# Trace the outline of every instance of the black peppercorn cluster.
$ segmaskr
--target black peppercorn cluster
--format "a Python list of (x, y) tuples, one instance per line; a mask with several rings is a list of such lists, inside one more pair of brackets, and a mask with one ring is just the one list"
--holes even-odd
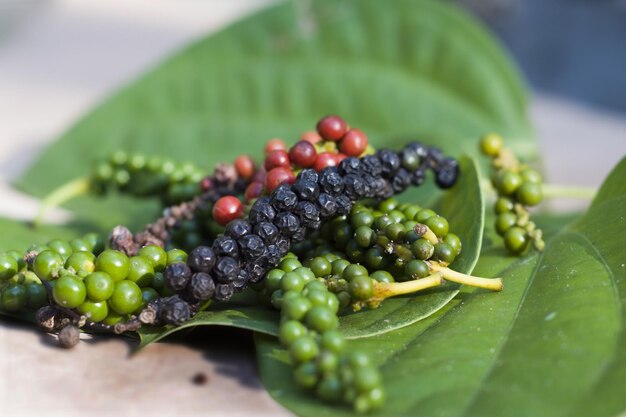
[[(281, 184), (268, 195), (257, 199), (250, 208), (247, 219), (236, 219), (227, 224), (223, 234), (217, 237), (210, 246), (200, 246), (190, 252), (187, 262), (168, 266), (164, 274), (167, 286), (183, 300), (196, 304), (211, 299), (225, 301), (251, 283), (256, 283), (288, 253), (292, 244), (303, 241), (309, 232), (318, 230), (324, 222), (337, 216), (348, 214), (356, 201), (363, 199), (385, 199), (402, 192), (412, 185), (420, 185), (425, 181), (427, 170), (433, 170), (437, 184), (444, 189), (453, 185), (458, 175), (458, 164), (455, 159), (444, 157), (438, 149), (430, 149), (419, 143), (410, 143), (399, 152), (384, 149), (361, 158), (349, 157), (341, 161), (338, 166), (327, 167), (317, 173), (314, 169), (303, 169), (297, 176), (293, 185)], [(166, 315), (158, 314), (166, 323), (180, 324), (190, 313), (181, 314), (171, 319)], [(196, 291), (197, 282), (203, 282), (202, 290)], [(202, 273), (203, 279), (192, 280)], [(193, 309), (179, 309), (184, 313)]]

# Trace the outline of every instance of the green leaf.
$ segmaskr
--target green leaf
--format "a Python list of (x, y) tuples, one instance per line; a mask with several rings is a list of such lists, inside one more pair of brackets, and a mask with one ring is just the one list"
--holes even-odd
[(141, 349), (149, 344), (156, 342), (176, 332), (198, 326), (216, 325), (221, 326), (228, 326), (251, 330), (272, 335), (277, 335), (278, 331), (279, 315), (275, 311), (252, 306), (233, 306), (229, 304), (206, 311), (199, 312), (197, 315), (180, 326), (175, 327), (170, 325), (163, 327), (143, 327), (138, 332), (140, 339), (140, 344), (138, 348)]
[[(376, 415), (449, 416), (478, 416), (493, 415), (550, 417), (555, 416), (618, 416), (626, 410), (623, 383), (626, 377), (626, 333), (624, 327), (626, 320), (626, 270), (623, 252), (623, 237), (626, 232), (626, 218), (623, 207), (626, 203), (626, 189), (614, 186), (613, 178), (626, 178), (626, 161), (622, 161), (601, 191), (606, 201), (595, 205), (578, 221), (555, 235), (547, 244), (544, 252), (519, 259), (502, 256), (496, 248), (482, 255), (474, 273), (486, 276), (501, 275), (505, 277), (505, 290), (497, 295), (476, 291), (460, 295), (459, 302), (419, 323), (379, 337), (352, 340), (349, 349), (361, 349), (369, 353), (381, 366), (388, 397), (387, 406)], [(262, 378), (271, 395), (288, 408), (302, 416), (351, 415), (348, 410), (338, 411), (333, 407), (322, 404), (292, 385), (286, 354), (272, 338), (258, 337), (258, 353)]]
[(13, 250), (24, 251), (34, 244), (44, 244), (48, 241), (56, 238), (63, 239), (71, 239), (86, 233), (88, 229), (82, 225), (77, 225), (77, 229), (69, 229), (57, 226), (47, 225), (35, 229), (25, 223), (0, 217), (0, 229), (3, 233), (0, 233), (0, 251)]
[[(476, 154), (476, 138), (487, 131), (498, 130), (506, 136), (510, 145), (526, 157), (532, 158), (536, 152), (526, 114), (526, 99), (520, 78), (494, 40), (465, 14), (442, 2), (422, 0), (394, 0), (392, 4), (375, 0), (313, 1), (311, 9), (302, 8), (300, 2), (286, 2), (246, 19), (219, 33), (198, 42), (115, 95), (74, 126), (46, 151), (35, 165), (19, 182), (19, 186), (40, 197), (59, 185), (89, 172), (95, 159), (118, 149), (164, 155), (184, 161), (190, 160), (208, 168), (218, 162), (231, 161), (242, 150), (259, 155), (265, 140), (279, 136), (293, 142), (303, 131), (312, 129), (320, 116), (330, 113), (342, 114), (352, 125), (363, 129), (375, 145), (397, 146), (408, 138), (416, 138), (441, 147), (455, 155)], [(83, 199), (68, 205), (78, 214), (78, 220), (92, 224), (95, 229), (105, 232), (121, 223), (137, 229), (157, 214), (155, 206), (107, 198), (103, 200)]]
[[(461, 174), (458, 183), (443, 195), (436, 205), (437, 210), (448, 219), (450, 226), (462, 239), (463, 251), (452, 266), (456, 270), (466, 273), (470, 273), (477, 261), (481, 245), (484, 220), (484, 200), (480, 187), (478, 170), (472, 158), (464, 157), (460, 159)], [(359, 338), (377, 335), (401, 328), (421, 320), (435, 313), (449, 303), (458, 292), (458, 285), (447, 284), (446, 286), (419, 294), (387, 299), (378, 309), (361, 311), (340, 317), (340, 328), (347, 338)], [(231, 303), (201, 313), (180, 327), (146, 328), (139, 330), (142, 347), (185, 328), (196, 326), (213, 325), (234, 326), (257, 331), (264, 334), (277, 335), (278, 314), (265, 308), (254, 299)]]

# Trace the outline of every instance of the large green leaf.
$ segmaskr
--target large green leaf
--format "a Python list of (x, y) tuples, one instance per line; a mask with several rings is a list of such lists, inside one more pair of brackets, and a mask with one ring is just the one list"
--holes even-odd
[[(484, 221), (484, 199), (480, 188), (479, 175), (475, 164), (472, 159), (465, 157), (460, 160), (461, 172), (458, 183), (449, 191), (444, 194), (436, 205), (437, 210), (448, 219), (452, 229), (461, 236), (464, 249), (452, 267), (460, 272), (469, 273), (477, 262), (482, 240)], [(401, 328), (421, 320), (435, 313), (449, 303), (458, 292), (458, 286), (449, 284), (441, 288), (416, 295), (409, 295), (386, 300), (378, 309), (370, 310), (366, 309), (357, 313), (345, 315), (340, 318), (340, 328), (347, 338), (359, 338), (377, 335)], [(265, 308), (253, 299), (249, 299), (240, 304), (222, 306), (201, 313), (180, 327), (146, 328), (139, 331), (142, 347), (183, 329), (196, 326), (215, 325), (240, 327), (276, 336), (278, 319), (277, 313)]]
[[(385, 2), (375, 0), (311, 1), (311, 9), (302, 8), (300, 2), (289, 2), (276, 6), (196, 43), (111, 98), (74, 126), (56, 143), (49, 148), (18, 184), (39, 197), (68, 180), (88, 173), (95, 159), (117, 149), (165, 155), (210, 167), (218, 162), (231, 160), (243, 149), (254, 154), (260, 151), (265, 140), (278, 136), (293, 141), (302, 131), (313, 128), (318, 117), (331, 112), (341, 114), (353, 125), (365, 130), (375, 145), (396, 145), (411, 137), (435, 144), (456, 155), (476, 152), (475, 138), (487, 131), (497, 130), (507, 135), (512, 146), (529, 158), (536, 153), (525, 111), (525, 97), (519, 77), (495, 42), (465, 14), (444, 3), (430, 0), (397, 0)], [(156, 215), (156, 206), (109, 199), (98, 201), (84, 199), (69, 205), (79, 218), (106, 232), (119, 222), (137, 228)]]
[[(615, 186), (614, 178), (626, 178), (626, 161), (622, 161), (600, 192), (604, 201), (593, 206), (581, 219), (552, 237), (541, 255), (532, 255), (517, 261), (492, 249), (482, 255), (474, 272), (488, 276), (501, 273), (505, 278), (505, 290), (497, 295), (477, 291), (464, 295), (458, 303), (422, 322), (379, 337), (351, 341), (351, 347), (366, 350), (380, 364), (388, 394), (387, 405), (378, 415), (447, 416), (476, 416), (495, 415), (518, 416), (618, 416), (626, 410), (623, 383), (626, 377), (626, 333), (624, 327), (626, 320), (626, 273), (622, 237), (626, 232), (626, 221), (623, 208), (626, 203), (626, 190)], [(286, 354), (272, 338), (258, 337), (261, 377), (274, 398), (300, 415), (350, 415), (347, 410), (340, 412), (318, 402), (292, 385)]]

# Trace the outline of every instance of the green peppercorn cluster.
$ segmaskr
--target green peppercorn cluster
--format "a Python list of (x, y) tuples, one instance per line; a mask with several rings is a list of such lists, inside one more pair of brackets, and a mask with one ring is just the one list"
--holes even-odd
[(192, 163), (178, 164), (171, 160), (158, 157), (149, 157), (139, 154), (128, 154), (122, 150), (114, 153), (105, 161), (96, 167), (90, 178), (90, 187), (96, 194), (103, 194), (111, 190), (117, 190), (137, 197), (158, 196), (166, 206), (189, 200), (200, 193), (200, 184), (206, 173)]
[(349, 261), (361, 264), (373, 271), (386, 271), (398, 281), (404, 281), (422, 278), (430, 275), (429, 260), (444, 265), (451, 264), (461, 251), (461, 241), (456, 234), (449, 232), (449, 225), (447, 220), (430, 209), (423, 208), (415, 204), (401, 203), (391, 198), (378, 203), (365, 201), (355, 204), (348, 215), (338, 217), (323, 227), (316, 243), (319, 250), (324, 250), (324, 245), (320, 246), (320, 242), (330, 242), (336, 251), (344, 254)]
[(282, 313), (279, 334), (280, 342), (288, 349), (292, 364), (294, 380), (302, 388), (313, 391), (318, 398), (330, 402), (344, 402), (352, 405), (357, 412), (366, 412), (380, 407), (385, 400), (379, 371), (365, 354), (347, 349), (345, 338), (338, 329), (338, 314), (341, 304), (336, 295), (329, 291), (326, 281), (321, 277), (329, 271), (317, 261), (316, 265), (311, 268), (304, 267), (292, 253), (283, 259), (277, 268), (270, 270), (263, 282), (265, 294), (270, 294), (271, 304)]
[(72, 311), (92, 323), (100, 323), (111, 326), (127, 320), (133, 315), (139, 314), (146, 305), (159, 297), (170, 295), (163, 276), (166, 266), (173, 263), (186, 261), (187, 254), (181, 250), (174, 249), (167, 252), (159, 246), (146, 246), (140, 249), (137, 255), (130, 257), (116, 250), (104, 250), (103, 241), (95, 234), (90, 234), (70, 242), (57, 239), (50, 241), (47, 245), (31, 247), (24, 255), (14, 250), (0, 254), (1, 308), (5, 312), (18, 313), (30, 310), (34, 311), (50, 303), (55, 306)]
[[(49, 302), (46, 290), (37, 274), (33, 270), (32, 264), (27, 263), (25, 259), (33, 259), (34, 254), (46, 251), (62, 254), (67, 258), (74, 252), (86, 251), (84, 252), (102, 251), (103, 243), (100, 237), (96, 234), (91, 233), (79, 238), (74, 239), (69, 242), (57, 239), (49, 241), (46, 246), (34, 245), (24, 253), (15, 250), (11, 250), (0, 254), (0, 310), (11, 313), (19, 313), (23, 311), (35, 311)], [(77, 260), (76, 255), (71, 262)]]
[(530, 219), (528, 208), (538, 204), (543, 200), (542, 183), (542, 178), (538, 171), (519, 163), (511, 151), (505, 148), (502, 137), (496, 134), (488, 134), (481, 139), (480, 147), (483, 154), (492, 158), (493, 173), (492, 178), (492, 183), (498, 195), (494, 208), (496, 216), (495, 228), (498, 234), (503, 237), (505, 246), (512, 254), (520, 254), (525, 251), (531, 242), (537, 250), (542, 250), (544, 246), (542, 238), (542, 233)]

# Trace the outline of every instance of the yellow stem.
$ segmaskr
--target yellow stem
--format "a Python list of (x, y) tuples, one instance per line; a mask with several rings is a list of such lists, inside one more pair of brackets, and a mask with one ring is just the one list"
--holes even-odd
[(435, 263), (430, 262), (431, 271), (440, 272), (445, 280), (455, 282), (466, 285), (497, 291), (502, 291), (503, 287), (503, 283), (501, 278), (487, 278), (477, 277), (461, 273)]
[(413, 293), (441, 285), (444, 281), (443, 278), (443, 274), (437, 272), (424, 278), (398, 283), (383, 283), (375, 282), (374, 287), (374, 298), (383, 299), (395, 296), (409, 294)]

